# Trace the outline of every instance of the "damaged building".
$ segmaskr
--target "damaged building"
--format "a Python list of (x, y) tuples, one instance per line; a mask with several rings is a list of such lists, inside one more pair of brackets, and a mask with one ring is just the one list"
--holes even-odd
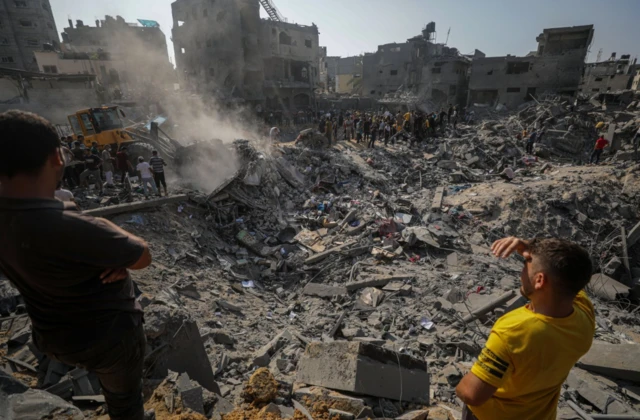
[(17, 0), (0, 2), (0, 67), (37, 72), (38, 68), (34, 55), (34, 51), (43, 49), (45, 45), (49, 48), (56, 48), (59, 42), (56, 25), (49, 0)]
[(386, 95), (394, 95), (399, 91), (406, 91), (416, 94), (420, 98), (430, 100), (437, 105), (449, 103), (458, 104), (463, 104), (466, 98), (469, 69), (471, 65), (471, 59), (460, 54), (458, 50), (435, 42), (435, 23), (430, 21), (420, 35), (409, 39), (404, 44), (392, 43), (379, 46), (377, 52), (365, 54), (363, 62), (363, 95), (381, 99)]
[(582, 83), (580, 88), (580, 92), (589, 95), (597, 93), (630, 89), (632, 86), (633, 78), (638, 67), (636, 64), (637, 59), (631, 60), (631, 55), (621, 55), (618, 60), (615, 51), (608, 60), (601, 62), (587, 63), (585, 67)]
[(257, 107), (264, 106), (268, 109), (305, 109), (312, 105), (315, 89), (320, 79), (319, 69), (320, 59), (319, 34), (317, 25), (305, 26), (284, 22), (277, 13), (269, 20), (260, 18), (260, 3), (256, 0), (228, 0), (213, 2), (201, 0), (179, 0), (171, 4), (174, 22), (173, 37), (177, 66), (180, 82), (188, 89), (202, 93), (212, 93), (219, 99), (229, 101), (246, 101)]
[[(39, 72), (51, 74), (86, 74), (95, 75), (98, 83), (105, 88), (105, 93), (117, 91), (125, 92), (139, 90), (143, 84), (152, 84), (156, 87), (175, 82), (174, 72), (169, 60), (166, 37), (157, 22), (148, 20), (140, 20), (136, 23), (128, 23), (120, 16), (115, 17), (105, 16), (105, 20), (96, 20), (95, 26), (85, 25), (82, 20), (77, 20), (75, 26), (72, 20), (62, 34), (63, 41), (59, 49), (35, 51), (35, 55)], [(119, 98), (113, 96), (105, 95), (104, 100)]]
[(537, 39), (539, 48), (523, 57), (509, 55), (502, 57), (488, 57), (474, 59), (469, 83), (469, 104), (485, 104), (489, 105), (504, 104), (509, 107), (515, 107), (543, 93), (553, 93), (572, 97), (576, 95), (581, 83), (585, 59), (594, 34), (593, 25), (544, 29)]

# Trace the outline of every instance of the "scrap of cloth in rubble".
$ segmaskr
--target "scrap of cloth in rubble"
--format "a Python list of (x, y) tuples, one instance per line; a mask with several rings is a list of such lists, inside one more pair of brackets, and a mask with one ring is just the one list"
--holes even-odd
[(564, 318), (554, 318), (533, 312), (528, 305), (510, 312), (499, 319), (492, 329), (488, 340), (472, 369), (472, 373), (485, 382), (499, 389), (484, 405), (469, 407), (479, 420), (500, 419), (536, 420), (555, 420), (558, 401), (562, 385), (572, 367), (591, 347), (595, 329), (595, 317), (593, 305), (582, 290), (574, 299), (572, 315)]
[(81, 213), (74, 203), (60, 201), (53, 199), (18, 199), (0, 198), (0, 269), (17, 288), (24, 299), (27, 311), (33, 325), (33, 334), (36, 345), (43, 353), (70, 354), (87, 348), (93, 343), (109, 335), (119, 336), (117, 331), (126, 331), (138, 324), (142, 318), (142, 307), (135, 301), (134, 286), (130, 277), (110, 284), (103, 284), (99, 276), (106, 270), (123, 268), (133, 265), (141, 256), (145, 248), (102, 220)]

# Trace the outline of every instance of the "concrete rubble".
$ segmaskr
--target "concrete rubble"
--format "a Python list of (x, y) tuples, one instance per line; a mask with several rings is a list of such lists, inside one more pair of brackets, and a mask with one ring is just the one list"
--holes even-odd
[[(439, 136), (410, 147), (402, 141), (392, 147), (369, 149), (350, 141), (329, 147), (314, 129), (301, 133), (298, 141), (273, 145), (268, 152), (243, 139), (230, 146), (241, 161), (241, 169), (213, 192), (184, 189), (174, 199), (112, 209), (85, 195), (77, 200), (84, 209), (100, 207), (104, 216), (149, 241), (154, 259), (152, 267), (134, 275), (144, 313), (148, 344), (145, 373), (145, 405), (160, 419), (178, 418), (251, 419), (309, 418), (318, 419), (398, 418), (407, 420), (460, 418), (461, 407), (453, 390), (480, 351), (496, 318), (527, 302), (518, 294), (520, 265), (516, 258), (501, 261), (490, 255), (491, 242), (505, 236), (561, 236), (587, 247), (597, 270), (587, 291), (596, 306), (597, 328), (593, 348), (569, 374), (559, 405), (561, 418), (577, 418), (572, 404), (591, 414), (637, 414), (640, 410), (640, 374), (635, 356), (640, 352), (639, 306), (640, 290), (639, 198), (640, 168), (634, 161), (632, 135), (640, 126), (640, 110), (629, 102), (608, 103), (606, 111), (589, 100), (575, 105), (550, 97), (512, 112), (477, 111), (475, 121), (445, 129)], [(0, 402), (0, 417), (17, 418), (27, 403), (49, 413), (63, 413), (70, 418), (97, 418), (105, 413), (97, 381), (92, 375), (47, 359), (34, 347), (24, 304), (5, 279), (0, 281), (0, 391), (8, 396), (9, 405)], [(599, 121), (613, 128), (612, 148), (599, 166), (586, 166)], [(546, 132), (529, 156), (516, 134), (534, 125)], [(506, 163), (512, 166), (517, 178), (507, 183), (496, 176)]]

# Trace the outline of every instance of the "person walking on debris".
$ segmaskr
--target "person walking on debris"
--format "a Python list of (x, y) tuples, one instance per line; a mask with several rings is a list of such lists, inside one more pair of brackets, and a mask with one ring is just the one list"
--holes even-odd
[(533, 154), (533, 149), (536, 139), (538, 133), (535, 129), (528, 138), (527, 140), (526, 147), (526, 152), (529, 154)]
[(609, 141), (605, 139), (603, 135), (601, 135), (597, 140), (593, 151), (590, 157), (590, 164), (594, 163), (594, 159), (596, 164), (599, 164), (600, 156), (601, 156), (603, 152), (605, 147), (609, 146)]
[(20, 111), (10, 111), (0, 115), (0, 147), (7, 152), (0, 155), (0, 269), (20, 292), (32, 325), (33, 342), (36, 348), (51, 359), (68, 365), (81, 367), (98, 375), (111, 420), (142, 420), (144, 416), (142, 393), (142, 375), (146, 343), (142, 321), (143, 312), (134, 295), (134, 286), (127, 270), (139, 270), (151, 265), (151, 256), (146, 242), (104, 219), (94, 218), (80, 212), (74, 203), (54, 200), (55, 191), (67, 160), (60, 150), (60, 144), (54, 125), (37, 115)]
[(148, 197), (148, 191), (147, 184), (151, 187), (154, 195), (159, 195), (157, 187), (154, 179), (152, 173), (151, 167), (149, 163), (145, 162), (144, 157), (140, 156), (138, 159), (138, 164), (136, 168), (139, 173), (140, 179), (140, 184), (143, 188), (143, 190), (145, 197)]
[(531, 302), (502, 316), (493, 327), (485, 346), (471, 370), (456, 387), (456, 394), (466, 404), (463, 419), (487, 420), (492, 419), (555, 420), (558, 401), (562, 385), (574, 365), (591, 347), (595, 329), (595, 315), (593, 306), (583, 289), (588, 284), (592, 274), (592, 264), (588, 252), (576, 244), (560, 239), (535, 239), (528, 241), (513, 237), (497, 240), (491, 248), (494, 255), (500, 258), (507, 258), (515, 251), (525, 259), (520, 278), (521, 284), (520, 293)]
[(102, 159), (97, 155), (91, 152), (91, 149), (85, 149), (85, 169), (80, 175), (80, 186), (89, 187), (89, 177), (93, 176), (95, 180), (94, 184), (98, 190), (102, 193), (103, 187), (102, 183), (102, 179), (100, 175), (100, 168), (102, 163)]
[(158, 151), (152, 151), (152, 156), (149, 163), (153, 171), (154, 179), (158, 189), (160, 197), (162, 196), (161, 191), (161, 187), (164, 187), (165, 196), (168, 196), (167, 187), (165, 176), (164, 167), (168, 165), (166, 163), (162, 158), (158, 156)]
[(124, 183), (128, 171), (133, 169), (128, 155), (126, 146), (121, 146), (116, 156), (116, 161), (118, 169), (121, 174), (121, 183)]
[(102, 158), (104, 174), (107, 182), (103, 185), (112, 187), (114, 186), (113, 177), (114, 167), (114, 163), (115, 159), (111, 156), (111, 147), (108, 145), (106, 145), (102, 153)]

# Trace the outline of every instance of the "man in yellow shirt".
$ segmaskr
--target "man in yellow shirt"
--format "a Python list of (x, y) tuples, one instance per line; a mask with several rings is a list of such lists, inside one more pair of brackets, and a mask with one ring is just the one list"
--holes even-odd
[(588, 283), (592, 273), (592, 264), (587, 251), (573, 243), (558, 239), (536, 239), (529, 241), (511, 237), (494, 242), (492, 252), (498, 257), (506, 258), (516, 251), (524, 257), (525, 261), (521, 276), (521, 294), (530, 300), (530, 304), (506, 314), (495, 323), (485, 346), (471, 370), (456, 387), (456, 394), (466, 405), (464, 419), (488, 420), (493, 419), (542, 420), (555, 420), (558, 401), (562, 385), (574, 364), (590, 349), (595, 331), (594, 309), (583, 289)]

